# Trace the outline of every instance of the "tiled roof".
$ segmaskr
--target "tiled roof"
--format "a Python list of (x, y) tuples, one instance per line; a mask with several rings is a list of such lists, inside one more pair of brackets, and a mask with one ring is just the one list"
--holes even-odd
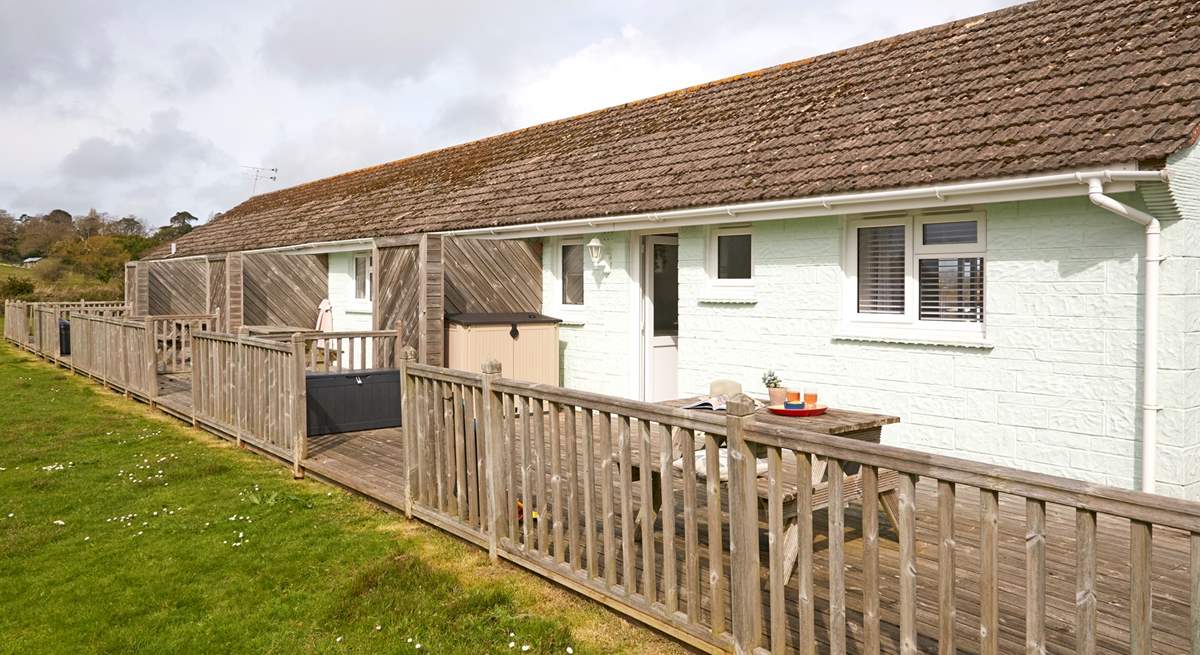
[(1155, 162), (1189, 144), (1200, 121), (1200, 5), (1193, 0), (1047, 0), (1009, 8), (840, 51), (512, 132), (256, 196), (178, 241), (178, 255), (215, 253), (309, 242), (537, 222), (882, 189), (1132, 162)]

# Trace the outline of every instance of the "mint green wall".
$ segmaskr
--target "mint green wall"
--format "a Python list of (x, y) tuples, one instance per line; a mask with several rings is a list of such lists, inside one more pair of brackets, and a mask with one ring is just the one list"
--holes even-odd
[[(773, 368), (790, 384), (816, 384), (829, 404), (900, 415), (902, 423), (886, 428), (884, 442), (1128, 488), (1139, 486), (1143, 229), (1138, 225), (1092, 206), (1085, 197), (997, 204), (981, 207), (987, 215), (987, 328), (991, 349), (855, 341), (837, 338), (841, 325), (843, 218), (833, 217), (761, 222), (753, 226), (754, 287), (746, 297), (730, 299), (711, 289), (705, 269), (706, 228), (680, 229), (680, 392), (703, 393), (714, 378), (738, 379), (748, 391), (761, 393), (761, 372)], [(1200, 498), (1200, 380), (1196, 373), (1200, 350), (1197, 301), (1196, 231), (1200, 194), (1195, 194), (1182, 218), (1164, 222), (1164, 250), (1171, 255), (1163, 270), (1160, 385), (1162, 406), (1157, 481), (1162, 493)], [(636, 359), (627, 293), (631, 283), (620, 248), (630, 235), (621, 233), (604, 236), (614, 253), (614, 273), (604, 279), (590, 277), (586, 325), (564, 329), (564, 377), (569, 385), (630, 396), (628, 368)], [(545, 262), (547, 298), (555, 291), (553, 262)], [(1124, 193), (1120, 200), (1145, 207), (1139, 193)], [(1200, 166), (1188, 158), (1182, 166)]]

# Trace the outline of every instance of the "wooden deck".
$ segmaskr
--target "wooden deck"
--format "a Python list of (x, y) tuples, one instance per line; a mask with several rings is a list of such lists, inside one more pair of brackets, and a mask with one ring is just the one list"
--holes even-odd
[[(1200, 579), (1200, 508), (1194, 503), (862, 442), (794, 427), (746, 423), (753, 412), (745, 398), (721, 422), (694, 412), (501, 378), (498, 370), (477, 374), (413, 363), (411, 349), (400, 359), (406, 417), (413, 418), (413, 434), (397, 429), (305, 438), (303, 391), (304, 345), (204, 333), (194, 338), (211, 350), (196, 358), (197, 395), (189, 373), (154, 375), (147, 324), (100, 317), (80, 322), (93, 327), (71, 335), (76, 358), (59, 358), (49, 346), (44, 356), (132, 397), (152, 402), (165, 412), (277, 458), (396, 510), (406, 508), (405, 468), (416, 467), (413, 515), (509, 560), (705, 650), (724, 651), (737, 644), (770, 644), (770, 652), (806, 652), (865, 653), (875, 641), (883, 652), (935, 652), (950, 639), (956, 652), (1141, 653), (1200, 653), (1200, 611), (1193, 607)], [(719, 436), (734, 444), (729, 483), (692, 483), (654, 448), (673, 448), (677, 434), (706, 444), (713, 463)], [(780, 524), (779, 507), (798, 494), (802, 527), (811, 519), (812, 556), (802, 552), (794, 576), (780, 553), (781, 529), (764, 525), (762, 473), (755, 480), (753, 446), (764, 449), (770, 461), (767, 512), (773, 527)], [(824, 510), (806, 498), (807, 465), (798, 452), (832, 471), (851, 464), (874, 471), (861, 496), (852, 494), (850, 470)], [(900, 475), (900, 513), (894, 525), (884, 514), (863, 516), (865, 493), (891, 473)], [(227, 367), (234, 346), (271, 357), (249, 357), (252, 367), (241, 372)], [(637, 517), (657, 494), (663, 513), (639, 525)], [(480, 522), (494, 498), (500, 511), (494, 527)], [(659, 484), (636, 470), (658, 459)], [(876, 522), (881, 527), (875, 561), (868, 536)], [(281, 436), (277, 443), (259, 422), (264, 416)], [(484, 484), (485, 471), (493, 474), (498, 494)], [(584, 416), (613, 431), (603, 437)], [(620, 457), (602, 451), (614, 446), (621, 435)], [(992, 650), (982, 643), (988, 634), (996, 637)], [(411, 462), (404, 443), (415, 443)]]
[[(400, 429), (313, 437), (305, 467), (321, 476), (396, 509), (403, 508), (403, 441)], [(1128, 654), (1129, 632), (1129, 522), (1102, 516), (1097, 529), (1098, 653)], [(1155, 653), (1181, 653), (1190, 651), (1188, 541), (1182, 532), (1163, 530), (1155, 533), (1154, 571)], [(1047, 510), (1047, 653), (1075, 653), (1075, 513), (1058, 506)], [(958, 652), (979, 653), (979, 507), (977, 496), (960, 488), (956, 516), (958, 590), (956, 628)], [(917, 484), (918, 620), (921, 653), (937, 653), (938, 605), (938, 544), (937, 488), (932, 481)], [(861, 507), (855, 503), (846, 512), (846, 573), (848, 653), (861, 652), (862, 556)], [(884, 653), (899, 653), (898, 615), (893, 609), (899, 602), (899, 565), (899, 552), (894, 531), (882, 514), (880, 547), (882, 642)], [(1001, 495), (1000, 564), (1008, 581), (1025, 579), (1025, 505), (1023, 499)], [(1024, 584), (1011, 584), (1000, 589), (1001, 653), (1025, 651)], [(823, 594), (829, 577), (824, 548), (827, 541), (826, 513), (818, 512), (814, 520), (818, 639), (823, 650), (828, 644), (828, 600)], [(796, 647), (797, 614), (794, 610), (797, 590), (794, 580), (789, 586), (789, 646)], [(662, 586), (661, 541), (657, 547), (659, 582)], [(767, 558), (767, 541), (763, 525), (762, 553)], [(681, 520), (676, 534), (683, 534)]]

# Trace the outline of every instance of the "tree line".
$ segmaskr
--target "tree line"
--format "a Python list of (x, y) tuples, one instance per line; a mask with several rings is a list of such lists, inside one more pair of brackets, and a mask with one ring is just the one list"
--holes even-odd
[(185, 211), (177, 212), (166, 225), (152, 230), (138, 216), (130, 215), (118, 218), (94, 209), (83, 215), (74, 215), (59, 208), (44, 214), (15, 216), (0, 208), (0, 262), (15, 265), (29, 264), (34, 276), (0, 275), (0, 297), (36, 297), (40, 299), (57, 299), (48, 296), (79, 293), (86, 296), (113, 295), (120, 290), (124, 265), (158, 244), (172, 241), (192, 230), (197, 217)]

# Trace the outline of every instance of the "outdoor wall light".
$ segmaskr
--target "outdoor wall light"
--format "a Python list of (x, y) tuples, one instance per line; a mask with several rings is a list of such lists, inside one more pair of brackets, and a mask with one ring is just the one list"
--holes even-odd
[(591, 258), (594, 268), (602, 269), (605, 275), (611, 273), (611, 266), (608, 260), (604, 255), (602, 242), (597, 237), (593, 237), (587, 244), (587, 248)]

